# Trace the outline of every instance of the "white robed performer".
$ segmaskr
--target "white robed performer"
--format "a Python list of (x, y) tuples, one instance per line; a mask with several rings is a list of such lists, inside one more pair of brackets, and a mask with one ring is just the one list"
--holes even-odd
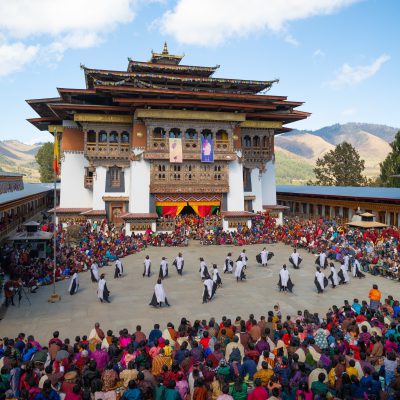
[(123, 266), (121, 261), (119, 260), (121, 259), (117, 259), (115, 263), (115, 271), (114, 278), (118, 278), (122, 277), (123, 273)]
[(291, 281), (289, 272), (287, 269), (287, 267), (285, 263), (279, 273), (279, 280), (278, 284), (279, 288), (279, 291), (284, 291), (285, 293), (288, 289), (291, 293), (294, 285)]
[(109, 299), (109, 295), (110, 293), (107, 287), (105, 278), (105, 274), (101, 274), (100, 279), (98, 283), (98, 286), (97, 295), (101, 302), (105, 301), (109, 303), (110, 303)]
[(294, 249), (293, 252), (289, 258), (289, 262), (292, 264), (295, 269), (299, 269), (300, 264), (302, 261), (302, 259), (297, 251), (297, 249)]
[(151, 271), (151, 261), (148, 255), (146, 255), (144, 262), (144, 268), (143, 277), (148, 276), (146, 277), (150, 277)]
[(166, 261), (166, 257), (162, 257), (162, 260), (160, 264), (159, 278), (164, 279), (168, 276), (168, 262)]
[(177, 257), (175, 259), (173, 263), (173, 264), (176, 268), (179, 275), (182, 275), (184, 264), (184, 260), (182, 254), (183, 253), (179, 253)]
[(325, 269), (326, 268), (328, 264), (327, 257), (326, 253), (323, 251), (321, 251), (316, 260), (316, 264), (321, 268)]
[(267, 251), (265, 247), (264, 247), (262, 251), (257, 255), (256, 254), (256, 259), (257, 263), (262, 265), (264, 268), (264, 266), (266, 267), (268, 263), (269, 260), (271, 260), (275, 253)]
[(71, 278), (71, 279), (68, 290), (70, 294), (71, 295), (75, 295), (73, 294), (77, 293), (79, 286), (79, 281), (77, 272), (74, 272)]
[(246, 270), (248, 258), (246, 254), (246, 250), (244, 248), (243, 250), (240, 254), (239, 258), (240, 258), (243, 264), (243, 266)]
[(245, 266), (241, 260), (242, 259), (238, 259), (236, 262), (235, 276), (237, 281), (241, 280), (246, 279), (246, 277), (244, 271)]
[(341, 265), (340, 270), (338, 273), (338, 277), (340, 278), (339, 284), (346, 284), (350, 281), (348, 273), (348, 268), (343, 260)]
[(268, 260), (268, 252), (265, 247), (264, 249), (263, 247), (263, 249), (260, 254), (261, 256), (261, 262), (262, 266), (267, 266)]
[(100, 278), (99, 275), (99, 268), (97, 263), (95, 261), (91, 266), (91, 278), (92, 282), (98, 282)]
[(208, 269), (206, 264), (203, 258), (201, 256), (200, 259), (200, 268), (199, 266), (200, 277), (203, 281), (204, 280), (208, 274)]
[(318, 292), (319, 293), (323, 293), (323, 292), (325, 288), (328, 284), (328, 281), (323, 272), (322, 273), (320, 267), (317, 267), (317, 272), (316, 270), (314, 282), (317, 288)]
[(217, 286), (218, 287), (222, 286), (222, 280), (219, 273), (218, 269), (217, 264), (213, 264), (213, 268), (212, 272), (213, 274), (212, 279), (213, 281)]
[(167, 299), (165, 290), (163, 286), (161, 278), (158, 278), (157, 283), (154, 287), (154, 291), (152, 299), (149, 305), (156, 307), (158, 306), (161, 307), (164, 302), (166, 306), (170, 306)]
[(233, 262), (231, 258), (232, 254), (230, 253), (228, 253), (226, 258), (224, 264), (223, 270), (224, 274), (227, 273), (233, 273)]
[(334, 288), (339, 285), (339, 280), (337, 272), (335, 267), (333, 263), (330, 263), (330, 274), (328, 278), (331, 282), (332, 286), (332, 288)]
[(217, 286), (215, 282), (211, 279), (209, 275), (208, 275), (204, 281), (203, 301), (203, 304), (209, 301), (214, 297), (216, 290)]
[(366, 277), (365, 276), (361, 271), (361, 267), (360, 262), (356, 259), (354, 259), (352, 266), (352, 273), (353, 277), (362, 278)]
[(346, 271), (350, 271), (350, 258), (348, 254), (345, 254), (344, 258), (343, 256), (343, 260), (346, 270)]

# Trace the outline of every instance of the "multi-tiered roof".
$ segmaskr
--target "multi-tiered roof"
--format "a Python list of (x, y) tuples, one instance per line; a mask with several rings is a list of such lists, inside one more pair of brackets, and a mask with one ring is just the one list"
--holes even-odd
[[(43, 99), (27, 100), (28, 103), (41, 117), (28, 120), (41, 130), (47, 130), (49, 124), (59, 124), (63, 120), (73, 120), (74, 114), (79, 112), (90, 113), (133, 115), (137, 108), (167, 109), (206, 111), (224, 111), (246, 113), (246, 120), (279, 121), (285, 124), (306, 118), (311, 114), (295, 110), (302, 102), (287, 101), (286, 96), (273, 96), (265, 94), (278, 80), (267, 81), (227, 79), (212, 77), (219, 66), (211, 67), (180, 65), (183, 56), (169, 54), (166, 43), (161, 54), (153, 52), (149, 62), (140, 62), (129, 59), (127, 71), (118, 71), (93, 69), (82, 66), (85, 75), (86, 89), (76, 89), (58, 88), (60, 97)], [(282, 127), (277, 132), (291, 130)]]

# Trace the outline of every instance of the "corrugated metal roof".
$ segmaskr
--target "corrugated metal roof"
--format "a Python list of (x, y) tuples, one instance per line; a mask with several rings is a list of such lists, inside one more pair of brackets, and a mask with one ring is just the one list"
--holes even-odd
[(337, 197), (349, 197), (371, 199), (375, 199), (400, 200), (400, 188), (371, 187), (331, 186), (307, 186), (285, 185), (279, 185), (276, 187), (277, 193), (290, 193), (302, 195), (328, 196)]
[[(54, 189), (54, 183), (24, 183), (24, 189), (22, 190), (1, 194), (0, 195), (0, 204), (4, 204), (13, 201), (44, 192)], [(59, 189), (60, 185), (58, 182), (57, 189)]]
[(4, 171), (0, 171), (0, 178), (1, 176), (10, 177), (20, 177), (25, 176), (24, 174), (20, 173), (8, 172)]

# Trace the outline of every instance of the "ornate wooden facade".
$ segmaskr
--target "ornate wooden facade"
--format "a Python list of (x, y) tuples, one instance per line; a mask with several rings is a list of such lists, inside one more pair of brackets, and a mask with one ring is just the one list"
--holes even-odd
[[(296, 110), (303, 103), (290, 101), (286, 97), (265, 94), (277, 81), (266, 81), (220, 78), (212, 76), (219, 67), (181, 65), (182, 56), (170, 54), (166, 45), (161, 53), (153, 53), (149, 62), (130, 60), (126, 71), (94, 69), (82, 66), (86, 87), (82, 89), (58, 88), (59, 97), (53, 98), (28, 100), (28, 104), (41, 116), (28, 120), (40, 130), (47, 130), (60, 136), (63, 155), (61, 169), (61, 207), (68, 208), (86, 207), (95, 211), (106, 211), (108, 218), (114, 218), (112, 210), (116, 208), (106, 195), (117, 190), (129, 199), (122, 210), (132, 213), (149, 213), (155, 211), (155, 196), (181, 194), (187, 202), (191, 194), (204, 194), (202, 208), (217, 194), (220, 209), (239, 211), (244, 209), (243, 169), (251, 171), (257, 168), (260, 179), (254, 181), (256, 200), (247, 200), (247, 209), (262, 210), (262, 205), (275, 203), (275, 188), (274, 169), (266, 166), (274, 160), (274, 135), (288, 131), (284, 124), (307, 118), (310, 114)], [(170, 163), (169, 138), (181, 139), (182, 163)], [(201, 143), (204, 138), (211, 139), (213, 146), (213, 160), (210, 164), (202, 163)]]

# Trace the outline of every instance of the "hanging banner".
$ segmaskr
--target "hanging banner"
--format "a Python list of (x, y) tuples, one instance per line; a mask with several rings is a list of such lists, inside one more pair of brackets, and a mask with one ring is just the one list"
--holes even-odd
[(214, 213), (220, 206), (220, 202), (218, 201), (192, 201), (194, 202), (189, 201), (188, 204), (194, 210), (197, 215), (201, 217), (205, 217)]
[(164, 216), (162, 217), (168, 216), (175, 217), (180, 214), (183, 209), (187, 204), (187, 202), (157, 202), (155, 203), (156, 207), (156, 211), (159, 216)]
[(170, 162), (173, 163), (182, 163), (183, 161), (182, 148), (182, 142), (181, 138), (169, 138), (169, 142)]
[(205, 138), (201, 138), (201, 162), (210, 163), (214, 162), (214, 154), (213, 143), (212, 139)]

